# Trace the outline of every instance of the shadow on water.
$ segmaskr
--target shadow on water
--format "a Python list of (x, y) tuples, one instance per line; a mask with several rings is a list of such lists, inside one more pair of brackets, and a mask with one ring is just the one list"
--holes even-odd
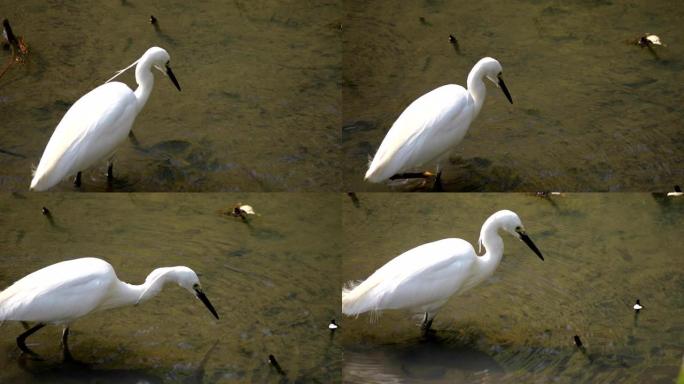
[(43, 361), (39, 361), (20, 356), (17, 363), (19, 368), (24, 372), (29, 375), (31, 381), (38, 383), (75, 383), (86, 382), (109, 383), (164, 383), (163, 377), (154, 376), (144, 369), (99, 369), (92, 365), (81, 363), (72, 363)]
[[(97, 364), (76, 361), (66, 362), (68, 361), (59, 362), (47, 360), (37, 360), (20, 354), (17, 361), (17, 366), (24, 372), (28, 374), (32, 382), (59, 383), (78, 383), (85, 382), (108, 383), (162, 383), (167, 381), (162, 377), (156, 376), (150, 373), (150, 369), (143, 368), (121, 369), (108, 369), (98, 368)], [(219, 343), (218, 339), (207, 351), (202, 359), (192, 371), (183, 378), (182, 383), (189, 384), (202, 384), (205, 380), (205, 366)]]
[(362, 348), (352, 347), (345, 349), (345, 363), (344, 372), (345, 382), (353, 383), (370, 382), (384, 383), (401, 382), (419, 382), (425, 380), (433, 383), (450, 382), (454, 380), (478, 377), (491, 377), (503, 374), (504, 370), (492, 357), (473, 346), (459, 342), (458, 335), (450, 335), (450, 331), (437, 331), (437, 333), (426, 337), (406, 341), (401, 344), (391, 344), (375, 346), (371, 348)]

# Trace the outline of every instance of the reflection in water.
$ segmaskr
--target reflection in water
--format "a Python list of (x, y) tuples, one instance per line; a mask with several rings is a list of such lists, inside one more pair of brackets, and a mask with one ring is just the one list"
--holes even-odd
[[(358, 195), (365, 209), (356, 209), (351, 203), (343, 204), (343, 233), (345, 248), (342, 269), (342, 281), (363, 279), (396, 255), (420, 244), (448, 237), (460, 237), (469, 242), (477, 241), (482, 220), (496, 210), (513, 209), (524, 221), (527, 232), (544, 252), (545, 263), (534, 262), (524, 244), (514, 241), (505, 242), (504, 257), (496, 272), (488, 281), (458, 297), (452, 297), (438, 313), (433, 324), (435, 340), (422, 340), (416, 318), (403, 311), (384, 311), (376, 322), (365, 316), (340, 318), (341, 332), (338, 336), (345, 352), (344, 379), (349, 382), (429, 383), (478, 382), (582, 382), (595, 381), (618, 382), (671, 382), (676, 375), (684, 352), (680, 342), (684, 336), (680, 319), (684, 317), (684, 281), (677, 252), (682, 238), (681, 222), (684, 218), (684, 200), (640, 194), (560, 194), (541, 198), (531, 194), (472, 194), (422, 195), (364, 193)], [(633, 306), (638, 297), (645, 308), (636, 315)], [(574, 335), (579, 336), (583, 347), (575, 345)]]
[(371, 349), (356, 349), (352, 347), (345, 350), (344, 381), (350, 383), (374, 382), (379, 383), (426, 382), (435, 383), (452, 383), (456, 380), (494, 380), (503, 373), (503, 368), (489, 355), (467, 345), (460, 345), (454, 340), (459, 337), (454, 337), (447, 332), (441, 332), (426, 339), (410, 339), (401, 344), (391, 344), (375, 346)]

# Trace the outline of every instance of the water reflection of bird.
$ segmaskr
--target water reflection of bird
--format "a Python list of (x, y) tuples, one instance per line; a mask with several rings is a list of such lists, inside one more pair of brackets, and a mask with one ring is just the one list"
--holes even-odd
[(182, 266), (159, 268), (152, 271), (142, 285), (131, 285), (119, 280), (112, 266), (106, 261), (95, 258), (83, 258), (61, 262), (51, 265), (29, 274), (0, 293), (0, 321), (28, 321), (38, 323), (17, 337), (17, 344), (23, 352), (35, 355), (25, 344), (26, 338), (48, 324), (62, 325), (64, 329), (62, 339), (65, 359), (71, 359), (67, 343), (70, 325), (76, 320), (91, 313), (128, 305), (137, 305), (150, 299), (158, 294), (166, 283), (175, 283), (193, 293), (209, 310), (218, 320), (218, 314), (202, 290), (197, 275), (188, 267)]
[(385, 136), (365, 175), (367, 181), (377, 183), (393, 179), (428, 177), (433, 175), (429, 172), (417, 173), (404, 173), (437, 162), (437, 175), (435, 188), (439, 188), (439, 179), (440, 164), (448, 155), (453, 147), (461, 142), (466, 134), (471, 123), (478, 116), (486, 95), (485, 77), (499, 86), (512, 104), (512, 99), (502, 77), (502, 68), (499, 62), (492, 58), (486, 57), (477, 62), (468, 75), (467, 83), (468, 89), (452, 84), (442, 86), (418, 98), (405, 109)]
[(148, 100), (154, 83), (152, 68), (156, 68), (167, 75), (179, 91), (180, 87), (169, 65), (169, 55), (163, 48), (153, 47), (146, 51), (141, 58), (123, 70), (119, 71), (111, 80), (136, 64), (135, 76), (138, 87), (134, 92), (126, 84), (119, 82), (108, 82), (96, 88), (77, 100), (64, 116), (56, 128), (47, 145), (31, 182), (30, 190), (43, 191), (52, 187), (69, 175), (76, 174), (75, 184), (80, 187), (82, 171), (100, 161), (107, 159), (109, 163), (107, 175), (111, 181), (112, 175), (112, 158), (118, 146), (127, 138), (136, 117)]
[(349, 284), (342, 292), (342, 312), (349, 316), (389, 309), (407, 309), (417, 313), (424, 313), (422, 327), (425, 332), (429, 329), (436, 313), (452, 295), (462, 293), (479, 284), (494, 273), (503, 255), (503, 240), (499, 234), (500, 229), (520, 239), (527, 245), (543, 260), (541, 253), (526, 233), (520, 219), (516, 213), (508, 210), (502, 210), (491, 215), (482, 226), (479, 243), (485, 247), (486, 251), (483, 256), (478, 256), (471, 244), (462, 239), (450, 238), (424, 244), (401, 254), (383, 266), (362, 282)]

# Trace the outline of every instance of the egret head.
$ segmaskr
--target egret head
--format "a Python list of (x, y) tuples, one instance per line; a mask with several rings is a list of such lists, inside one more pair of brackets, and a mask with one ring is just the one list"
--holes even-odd
[(164, 74), (168, 76), (176, 88), (180, 91), (181, 89), (179, 84), (169, 65), (170, 61), (170, 57), (166, 50), (162, 48), (158, 47), (153, 47), (148, 49), (144, 55), (144, 57), (147, 57), (150, 62), (152, 66), (160, 71)]
[(201, 289), (201, 285), (198, 277), (194, 271), (188, 267), (180, 266), (181, 267), (176, 267), (174, 272), (176, 283), (193, 294), (203, 303), (216, 319), (219, 319), (219, 316), (211, 303)]
[(479, 61), (476, 65), (479, 65), (484, 76), (495, 84), (495, 85), (501, 89), (511, 104), (513, 103), (512, 98), (504, 82), (502, 75), (502, 67), (500, 63), (495, 59), (490, 57), (485, 57)]
[(544, 259), (542, 254), (527, 234), (521, 220), (517, 214), (509, 210), (504, 210), (496, 212), (488, 220), (493, 220), (498, 223), (500, 228), (522, 241), (543, 261)]

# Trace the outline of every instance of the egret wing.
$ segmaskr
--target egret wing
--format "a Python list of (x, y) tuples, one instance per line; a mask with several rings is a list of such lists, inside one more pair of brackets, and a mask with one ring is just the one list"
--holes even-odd
[(131, 109), (137, 108), (135, 95), (124, 83), (112, 82), (101, 85), (79, 99), (66, 113), (56, 128), (47, 145), (36, 172), (37, 176), (56, 168), (61, 170), (59, 179), (88, 167), (93, 163), (111, 155), (122, 140), (127, 136), (136, 114)]
[(343, 293), (343, 312), (347, 314), (356, 314), (370, 311), (388, 309), (413, 308), (437, 301), (445, 300), (465, 283), (465, 277), (475, 261), (475, 251), (469, 243), (461, 239), (446, 239), (429, 243), (416, 247), (398, 256), (373, 273), (370, 277), (351, 290)]
[(64, 322), (80, 317), (94, 310), (116, 277), (111, 265), (103, 260), (92, 258), (83, 258), (54, 264), (34, 272), (21, 279), (0, 293), (0, 321), (9, 320), (51, 322), (57, 323)]
[(438, 88), (420, 97), (407, 107), (395, 122), (383, 140), (371, 164), (367, 176), (371, 181), (378, 181), (385, 180), (397, 173), (431, 163), (450, 151), (452, 147), (460, 142), (465, 135), (472, 119), (471, 108), (467, 108), (472, 102), (464, 88), (458, 85), (450, 84)]

